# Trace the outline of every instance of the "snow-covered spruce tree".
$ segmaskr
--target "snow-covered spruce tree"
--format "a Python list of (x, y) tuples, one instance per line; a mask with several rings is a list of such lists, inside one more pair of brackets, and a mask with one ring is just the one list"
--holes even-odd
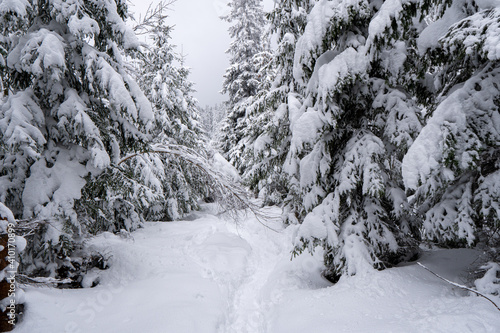
[(270, 32), (276, 36), (278, 46), (273, 54), (263, 52), (254, 56), (254, 61), (261, 64), (258, 74), (260, 81), (257, 94), (243, 101), (238, 107), (245, 116), (238, 124), (242, 137), (230, 153), (231, 160), (243, 174), (244, 181), (256, 194), (260, 194), (266, 204), (281, 204), (290, 191), (289, 182), (286, 175), (283, 171), (283, 167), (289, 148), (290, 139), (289, 128), (289, 113), (300, 104), (301, 96), (297, 91), (292, 72), (296, 38), (301, 34), (305, 26), (307, 12), (312, 8), (313, 1), (285, 1), (277, 2), (273, 11), (267, 15), (270, 23)]
[(218, 137), (219, 132), (221, 123), (226, 116), (226, 103), (220, 103), (213, 106), (206, 106), (200, 109), (200, 116), (201, 120), (200, 121), (202, 125), (203, 130), (206, 132), (209, 139), (214, 140)]
[[(231, 143), (234, 145), (229, 152), (229, 159), (236, 168), (242, 174), (252, 167), (254, 157), (253, 156), (255, 140), (256, 140), (255, 133), (262, 133), (263, 128), (268, 122), (258, 118), (262, 115), (259, 108), (263, 98), (269, 90), (273, 72), (272, 63), (272, 54), (269, 52), (262, 52), (254, 56), (254, 61), (260, 63), (255, 68), (260, 68), (258, 75), (261, 81), (258, 86), (256, 95), (244, 99), (232, 109), (243, 115), (239, 119), (234, 131), (240, 134), (239, 141)], [(249, 184), (253, 189), (251, 180)]]
[(426, 69), (432, 75), (436, 98), (428, 105), (427, 122), (403, 161), (403, 174), (406, 186), (416, 191), (414, 197), (417, 210), (424, 217), (423, 234), (425, 239), (447, 246), (471, 246), (480, 241), (494, 247), (498, 261), (500, 214), (500, 76), (500, 1), (488, 1), (457, 0), (457, 1), (438, 1), (439, 9), (437, 19), (423, 31), (418, 41), (419, 52), (430, 61)]
[(222, 93), (228, 95), (227, 107), (228, 109), (228, 114), (221, 127), (221, 134), (219, 140), (219, 147), (226, 159), (230, 160), (229, 151), (241, 138), (240, 130), (236, 130), (239, 120), (245, 115), (245, 111), (237, 107), (240, 102), (256, 94), (260, 80), (258, 76), (258, 70), (255, 66), (254, 56), (267, 48), (267, 44), (263, 37), (263, 31), (265, 27), (265, 18), (262, 6), (262, 0), (232, 0), (228, 5), (231, 9), (230, 13), (226, 16), (221, 18), (232, 24), (229, 30), (230, 37), (233, 39), (229, 49), (225, 52), (230, 55), (230, 66), (225, 72)]
[(388, 0), (384, 1), (369, 1), (319, 0), (309, 14), (305, 31), (297, 41), (294, 61), (293, 74), (299, 88), (305, 92), (302, 105), (290, 116), (291, 144), (286, 170), (298, 180), (300, 205), (296, 204), (290, 212), (302, 222), (297, 234), (295, 252), (312, 251), (319, 245), (323, 247), (326, 269), (325, 276), (335, 281), (342, 275), (360, 274), (373, 268), (381, 269), (404, 259), (415, 250), (412, 238), (418, 235), (418, 226), (412, 221), (401, 175), (401, 160), (421, 128), (419, 117), (420, 110), (408, 92), (416, 86), (418, 73), (413, 69), (415, 37), (423, 27), (414, 17), (417, 13), (417, 6), (411, 1)]
[(216, 116), (218, 109), (217, 111), (218, 106), (217, 105), (213, 106), (206, 105), (205, 107), (201, 107), (200, 110), (200, 119), (201, 125), (203, 129), (207, 134), (207, 135), (210, 139), (214, 137), (214, 133), (216, 132), (217, 125)]
[[(174, 47), (170, 42), (171, 26), (166, 25), (165, 4), (161, 2), (152, 12), (147, 26), (143, 25), (152, 42), (138, 62), (137, 80), (152, 103), (155, 116), (154, 126), (152, 130), (153, 137), (152, 144), (173, 144), (193, 149), (203, 156), (207, 156), (206, 143), (199, 121), (197, 101), (193, 97), (193, 84), (188, 80), (189, 70), (183, 66), (182, 58), (175, 53)], [(148, 218), (156, 220), (175, 220), (197, 207), (198, 200), (208, 195), (207, 181), (197, 168), (174, 155), (162, 154), (151, 154), (142, 157), (142, 161), (137, 160), (139, 169), (149, 168), (151, 177), (146, 181), (151, 181), (162, 195), (160, 200), (156, 201), (149, 210)]]
[(108, 0), (65, 0), (26, 1), (3, 1), (1, 7), (2, 51), (2, 82), (5, 93), (0, 110), (0, 200), (12, 209), (17, 218), (33, 218), (48, 221), (41, 232), (30, 237), (28, 247), (21, 258), (21, 271), (28, 274), (47, 274), (64, 277), (79, 269), (84, 269), (85, 262), (78, 258), (79, 240), (89, 232), (132, 230), (142, 222), (141, 212), (155, 194), (137, 179), (131, 164), (113, 165), (124, 155), (144, 148), (149, 139), (146, 133), (153, 120), (151, 105), (136, 83), (124, 70), (121, 52), (137, 48), (139, 44), (133, 31), (123, 22), (127, 15), (126, 1)]

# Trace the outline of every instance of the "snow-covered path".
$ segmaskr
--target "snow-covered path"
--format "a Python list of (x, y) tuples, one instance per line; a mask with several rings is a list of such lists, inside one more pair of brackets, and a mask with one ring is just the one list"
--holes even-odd
[[(94, 239), (91, 244), (94, 248), (111, 256), (112, 267), (108, 270), (100, 272), (100, 284), (93, 289), (61, 290), (45, 288), (28, 288), (26, 318), (13, 332), (36, 333), (80, 332), (85, 333), (137, 333), (281, 333), (308, 332), (312, 333), (349, 332), (500, 332), (500, 314), (491, 304), (478, 297), (465, 297), (462, 291), (453, 288), (412, 263), (401, 267), (343, 280), (333, 286), (321, 277), (321, 253), (312, 256), (305, 254), (290, 262), (291, 240), (295, 227), (282, 228), (278, 219), (270, 219), (266, 224), (280, 232), (270, 231), (251, 216), (237, 224), (231, 221), (222, 220), (208, 213), (198, 213), (189, 221), (169, 223), (150, 223), (127, 239), (107, 233)], [(425, 264), (442, 274), (458, 282), (469, 263), (477, 256), (476, 252), (468, 250), (427, 252), (422, 259)], [(269, 209), (269, 216), (279, 216), (279, 210)]]

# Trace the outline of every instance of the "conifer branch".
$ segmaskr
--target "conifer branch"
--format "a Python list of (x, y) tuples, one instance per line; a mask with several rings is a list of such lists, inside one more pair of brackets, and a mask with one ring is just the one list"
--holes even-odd
[(22, 237), (28, 237), (36, 233), (42, 226), (47, 225), (51, 226), (52, 227), (57, 230), (58, 230), (50, 221), (43, 219), (25, 219), (21, 220), (16, 220), (16, 225), (14, 228), (16, 234)]
[(71, 283), (73, 282), (70, 278), (62, 279), (58, 279), (50, 277), (31, 277), (24, 274), (17, 274), (16, 276), (20, 284), (41, 287), (56, 287), (63, 284)]
[(137, 23), (133, 28), (134, 32), (138, 35), (148, 34), (154, 26), (155, 26), (156, 22), (165, 20), (168, 16), (164, 11), (170, 10), (170, 6), (178, 0), (163, 0), (158, 3), (154, 8), (152, 3), (149, 5), (144, 17), (140, 16)]
[(484, 298), (490, 302), (495, 306), (498, 311), (500, 311), (500, 307), (492, 300), (483, 294), (473, 289), (463, 285), (456, 283), (445, 278), (434, 272), (424, 265), (419, 262), (417, 262), (417, 264), (435, 276), (444, 281), (452, 285), (457, 287), (471, 292), (474, 293), (479, 296)]
[(228, 179), (221, 173), (212, 169), (209, 164), (206, 158), (193, 149), (183, 146), (171, 144), (159, 144), (151, 147), (151, 149), (146, 151), (131, 154), (121, 159), (117, 164), (117, 166), (135, 157), (145, 154), (165, 154), (174, 156), (196, 167), (207, 179), (210, 183), (209, 186), (213, 196), (217, 203), (221, 206), (223, 210), (221, 214), (229, 214), (233, 219), (238, 220), (239, 210), (250, 211), (256, 218), (259, 223), (273, 231), (280, 232), (270, 227), (262, 221), (266, 219), (266, 215), (260, 210), (258, 206), (249, 200), (246, 190)]

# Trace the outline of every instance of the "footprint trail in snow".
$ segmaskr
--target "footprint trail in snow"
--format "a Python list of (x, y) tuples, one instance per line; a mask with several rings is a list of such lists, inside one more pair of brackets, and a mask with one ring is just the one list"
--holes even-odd
[[(91, 272), (100, 282), (98, 287), (74, 290), (26, 287), (26, 319), (15, 328), (14, 333), (92, 333), (96, 332), (151, 333), (330, 333), (334, 327), (337, 332), (498, 332), (500, 328), (500, 317), (493, 306), (479, 297), (468, 297), (411, 263), (401, 267), (340, 280), (337, 284), (333, 285), (321, 277), (322, 261), (321, 250), (313, 256), (306, 253), (290, 262), (294, 227), (282, 228), (278, 217), (266, 222), (275, 232), (263, 226), (252, 216), (242, 219), (239, 223), (219, 218), (207, 212), (193, 214), (190, 221), (163, 223), (149, 223), (126, 239), (106, 232), (90, 241), (90, 247), (111, 257), (111, 269)], [(464, 249), (433, 251), (424, 254), (421, 261), (445, 277), (459, 282), (469, 264), (477, 258), (478, 252)], [(269, 216), (280, 216), (279, 208), (267, 208)]]

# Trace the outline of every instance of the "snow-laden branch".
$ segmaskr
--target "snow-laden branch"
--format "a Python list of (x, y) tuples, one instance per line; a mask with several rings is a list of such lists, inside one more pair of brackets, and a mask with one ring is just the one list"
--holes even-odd
[(17, 274), (16, 276), (20, 284), (25, 285), (35, 286), (48, 287), (54, 287), (58, 285), (71, 283), (73, 282), (70, 278), (62, 279), (58, 279), (50, 277), (30, 277), (26, 275), (22, 274)]
[(236, 220), (237, 220), (240, 211), (249, 211), (254, 214), (258, 221), (267, 228), (279, 232), (271, 228), (262, 222), (267, 216), (260, 210), (258, 206), (251, 202), (245, 189), (232, 181), (226, 176), (212, 168), (208, 160), (202, 155), (193, 149), (184, 146), (171, 144), (157, 144), (152, 146), (150, 150), (142, 152), (130, 154), (121, 159), (117, 164), (118, 166), (130, 159), (145, 154), (165, 154), (174, 156), (185, 162), (189, 163), (198, 169), (202, 174), (206, 176), (211, 193), (217, 203), (222, 209), (222, 214), (228, 214)]
[(492, 300), (483, 294), (473, 289), (463, 285), (458, 284), (443, 277), (434, 272), (424, 265), (419, 262), (417, 262), (417, 264), (437, 277), (442, 280), (452, 285), (457, 287), (471, 292), (474, 293), (479, 296), (484, 298), (490, 302), (496, 307), (499, 312), (500, 310), (500, 309), (498, 305)]

